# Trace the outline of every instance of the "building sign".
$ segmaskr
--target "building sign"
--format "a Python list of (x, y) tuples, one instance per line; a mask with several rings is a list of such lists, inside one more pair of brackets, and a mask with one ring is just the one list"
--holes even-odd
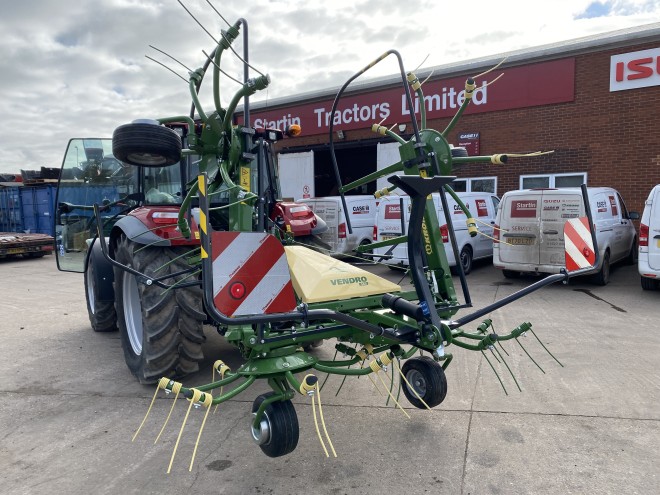
[[(410, 109), (403, 88), (399, 87), (392, 89), (384, 89), (342, 98), (336, 112), (331, 116), (334, 96), (317, 102), (291, 105), (272, 110), (260, 110), (253, 104), (251, 115), (252, 125), (257, 127), (284, 129), (289, 124), (301, 124), (303, 136), (327, 133), (332, 117), (335, 130), (369, 129), (372, 124), (382, 122), (386, 126), (408, 122)], [(504, 76), (492, 85), (487, 85), (488, 81), (493, 80), (500, 72), (478, 81), (471, 103), (466, 110), (466, 114), (506, 110), (574, 101), (575, 62), (573, 58), (559, 60), (503, 69)], [(418, 114), (422, 105), (426, 105), (427, 119), (452, 117), (465, 99), (465, 76), (448, 79), (429, 81), (423, 85), (424, 102), (414, 97), (412, 110)]]
[(610, 92), (640, 88), (660, 85), (660, 48), (645, 50), (612, 56), (610, 66)]
[(457, 146), (465, 148), (469, 156), (476, 156), (480, 155), (480, 133), (476, 132), (464, 132), (458, 134), (458, 142)]

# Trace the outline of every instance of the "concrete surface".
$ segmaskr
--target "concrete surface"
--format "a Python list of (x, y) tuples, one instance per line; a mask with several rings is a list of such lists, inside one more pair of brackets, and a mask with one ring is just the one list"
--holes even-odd
[[(417, 410), (401, 398), (410, 419), (388, 404), (366, 378), (348, 380), (336, 397), (341, 380), (331, 376), (323, 390), (324, 415), (339, 458), (326, 458), (315, 434), (310, 402), (299, 396), (295, 401), (300, 424), (300, 442), (293, 454), (275, 459), (267, 458), (252, 441), (248, 429), (251, 401), (266, 389), (262, 383), (220, 407), (207, 421), (192, 472), (187, 470), (203, 414), (193, 409), (170, 474), (165, 473), (187, 405), (180, 401), (159, 443), (153, 445), (173, 398), (161, 394), (135, 443), (130, 439), (146, 412), (155, 388), (138, 385), (124, 365), (118, 333), (94, 334), (88, 322), (81, 274), (57, 272), (53, 256), (35, 260), (0, 260), (0, 335), (0, 494), (168, 494), (191, 493), (246, 494), (352, 494), (356, 493), (455, 494), (660, 494), (660, 358), (660, 292), (643, 292), (634, 266), (615, 269), (610, 286), (598, 287), (582, 281), (548, 287), (492, 314), (496, 331), (503, 333), (524, 321), (532, 321), (536, 333), (565, 367), (556, 363), (530, 334), (522, 342), (544, 371), (539, 370), (515, 343), (505, 344), (507, 361), (523, 391), (519, 392), (506, 368), (489, 356), (508, 391), (506, 395), (487, 362), (480, 354), (453, 348), (454, 360), (447, 371), (449, 392), (446, 400), (431, 411)], [(481, 263), (468, 278), (475, 308), (517, 291), (532, 279), (507, 280), (490, 265)], [(234, 368), (241, 362), (237, 353), (209, 328), (202, 371), (183, 382), (195, 385), (211, 380), (211, 362), (220, 357)], [(330, 359), (334, 353), (331, 342), (313, 352)], [(373, 270), (393, 280), (401, 275), (379, 267)]]

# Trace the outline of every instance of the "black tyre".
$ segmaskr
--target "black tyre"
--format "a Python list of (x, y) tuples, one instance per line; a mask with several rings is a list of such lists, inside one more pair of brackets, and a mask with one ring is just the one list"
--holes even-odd
[(640, 276), (641, 286), (644, 290), (654, 290), (658, 289), (660, 285), (660, 281), (646, 277), (641, 277)]
[[(179, 377), (198, 371), (198, 364), (203, 358), (201, 345), (204, 341), (203, 323), (207, 316), (203, 313), (201, 288), (196, 286), (166, 290), (155, 285), (138, 284), (135, 276), (115, 266), (115, 284), (116, 308), (121, 340), (127, 366), (142, 384), (155, 383), (160, 377)], [(115, 254), (117, 261), (149, 276), (159, 277), (186, 269), (188, 265), (181, 256), (185, 251), (181, 248), (145, 247), (132, 242), (122, 235), (116, 247)], [(175, 283), (175, 278), (164, 280), (169, 285)]]
[(470, 273), (473, 265), (473, 255), (471, 247), (467, 245), (463, 247), (460, 253), (459, 258), (463, 268), (463, 270), (466, 275)]
[[(355, 255), (358, 258), (362, 260), (372, 260), (371, 256), (365, 256), (365, 253), (357, 252)], [(372, 243), (366, 239), (364, 239), (360, 242), (359, 246), (367, 246)], [(372, 253), (371, 249), (370, 250), (365, 252), (367, 253)]]
[[(445, 399), (447, 392), (447, 382), (444, 370), (440, 364), (427, 356), (410, 358), (403, 364), (402, 371), (406, 379), (411, 385), (404, 382), (403, 391), (409, 402), (414, 406), (421, 409), (427, 408), (418, 396), (430, 407), (434, 407), (439, 404)], [(417, 394), (411, 390), (410, 386), (412, 386)]]
[[(251, 426), (252, 436), (255, 441), (266, 455), (270, 457), (279, 457), (290, 453), (296, 448), (299, 438), (299, 427), (297, 415), (294, 406), (290, 400), (272, 402), (266, 407), (258, 429)], [(275, 394), (272, 391), (258, 396), (253, 403), (252, 408), (253, 418), (264, 400)]]
[(92, 327), (95, 332), (109, 332), (117, 330), (117, 318), (114, 301), (100, 301), (98, 298), (98, 288), (96, 284), (95, 269), (94, 264), (90, 261), (86, 270), (84, 280), (85, 291), (88, 315)]
[(46, 252), (31, 252), (33, 253), (28, 253), (27, 256), (29, 258), (41, 258), (45, 256)]
[(181, 140), (177, 133), (169, 128), (152, 123), (131, 123), (120, 126), (114, 130), (112, 143), (114, 156), (123, 162), (138, 166), (151, 167), (161, 167), (175, 164), (180, 160), (181, 152)]
[(633, 241), (630, 251), (626, 259), (626, 264), (629, 265), (636, 265), (638, 261), (638, 245), (636, 237)]
[(594, 282), (598, 285), (605, 286), (609, 283), (610, 279), (610, 254), (607, 250), (604, 255), (600, 271), (594, 276)]
[(510, 279), (516, 279), (521, 277), (521, 272), (509, 270), (502, 270), (502, 273), (505, 278)]

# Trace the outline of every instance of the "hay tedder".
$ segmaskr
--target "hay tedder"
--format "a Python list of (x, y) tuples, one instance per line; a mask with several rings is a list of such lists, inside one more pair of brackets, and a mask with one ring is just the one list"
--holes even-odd
[[(589, 231), (590, 219), (573, 219), (569, 224), (568, 271), (545, 278), (486, 307), (457, 316), (472, 306), (466, 278), (458, 264), (462, 298), (458, 297), (448, 265), (431, 194), (440, 191), (445, 213), (449, 211), (445, 194), (451, 194), (465, 212), (473, 235), (479, 234), (477, 225), (451, 188), (453, 168), (469, 162), (505, 163), (512, 155), (454, 156), (446, 137), (470, 102), (480, 75), (466, 80), (464, 102), (443, 132), (427, 128), (423, 104), (419, 116), (410, 113), (412, 136), (408, 141), (376, 122), (372, 130), (399, 143), (400, 161), (383, 170), (344, 185), (338, 171), (330, 129), (330, 147), (340, 194), (386, 175), (392, 185), (376, 194), (386, 194), (398, 189), (412, 198), (408, 236), (385, 241), (379, 245), (407, 242), (411, 291), (357, 266), (329, 256), (311, 241), (325, 226), (305, 205), (281, 201), (273, 142), (298, 133), (301, 129), (257, 129), (250, 126), (249, 97), (270, 84), (267, 74), (250, 79), (247, 58), (247, 24), (242, 18), (224, 30), (202, 68), (189, 71), (188, 83), (193, 104), (189, 115), (138, 121), (117, 127), (111, 140), (71, 140), (66, 156), (58, 194), (57, 249), (59, 269), (83, 271), (91, 325), (98, 331), (119, 329), (127, 366), (142, 383), (157, 383), (157, 389), (182, 397), (206, 411), (242, 393), (259, 380), (266, 380), (273, 391), (258, 396), (252, 405), (251, 436), (267, 456), (276, 457), (293, 452), (299, 440), (298, 421), (291, 399), (298, 393), (311, 397), (322, 418), (319, 374), (382, 379), (389, 367), (400, 374), (400, 387), (410, 404), (421, 409), (440, 405), (447, 393), (445, 370), (452, 360), (452, 347), (500, 356), (497, 346), (533, 331), (526, 321), (504, 334), (495, 334), (488, 314), (542, 287), (591, 270), (598, 250)], [(213, 365), (213, 382), (188, 389), (177, 379), (197, 370), (202, 359), (203, 324), (210, 324), (239, 351), (245, 363), (233, 370), (218, 358)], [(244, 80), (226, 108), (220, 104), (221, 58), (230, 48), (243, 26)], [(351, 82), (389, 55), (397, 60), (410, 110), (414, 93), (423, 102), (422, 85), (413, 73), (406, 73), (399, 53), (390, 50), (347, 81), (337, 94), (332, 112), (340, 110), (342, 95)], [(208, 71), (212, 74), (214, 111), (208, 114), (200, 101), (199, 89)], [(309, 347), (331, 339), (336, 350), (334, 359), (322, 360)], [(91, 160), (98, 162), (96, 175), (65, 173)], [(104, 174), (102, 165), (112, 155), (122, 164)], [(456, 251), (451, 215), (445, 215), (452, 247)], [(242, 101), (242, 124), (234, 115)], [(400, 407), (390, 388), (389, 397)]]

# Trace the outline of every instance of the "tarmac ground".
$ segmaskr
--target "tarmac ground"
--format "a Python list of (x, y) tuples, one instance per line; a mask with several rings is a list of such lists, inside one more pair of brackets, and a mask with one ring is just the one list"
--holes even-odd
[[(527, 320), (561, 365), (529, 334), (521, 340), (539, 368), (513, 340), (504, 344), (506, 364), (492, 355), (451, 348), (454, 358), (447, 370), (449, 392), (445, 401), (430, 411), (413, 408), (401, 394), (400, 402), (409, 419), (367, 379), (330, 377), (323, 389), (323, 414), (338, 457), (326, 457), (316, 435), (310, 399), (298, 395), (294, 401), (300, 425), (300, 441), (294, 453), (278, 458), (267, 458), (253, 441), (249, 430), (251, 401), (269, 387), (261, 382), (224, 404), (208, 417), (191, 472), (189, 464), (203, 416), (202, 410), (192, 409), (169, 475), (167, 469), (188, 404), (180, 400), (159, 442), (153, 444), (172, 404), (172, 397), (159, 394), (147, 421), (134, 443), (130, 440), (149, 407), (155, 388), (138, 384), (125, 365), (118, 333), (93, 333), (87, 318), (82, 274), (58, 272), (53, 255), (38, 259), (0, 260), (0, 336), (0, 493), (13, 494), (168, 494), (191, 493), (238, 494), (353, 494), (357, 493), (454, 494), (660, 494), (660, 327), (660, 291), (642, 291), (635, 266), (622, 266), (612, 270), (611, 283), (603, 288), (578, 279), (544, 288), (491, 314), (496, 332), (504, 333)], [(524, 287), (535, 279), (506, 279), (489, 263), (479, 263), (467, 278), (474, 307), (483, 307)], [(201, 371), (183, 381), (185, 385), (197, 385), (211, 380), (211, 364), (220, 357), (233, 369), (242, 362), (238, 353), (208, 326)], [(332, 340), (311, 352), (327, 360), (335, 354)], [(378, 274), (398, 282), (402, 273), (374, 266)], [(490, 365), (497, 369), (504, 391)]]

